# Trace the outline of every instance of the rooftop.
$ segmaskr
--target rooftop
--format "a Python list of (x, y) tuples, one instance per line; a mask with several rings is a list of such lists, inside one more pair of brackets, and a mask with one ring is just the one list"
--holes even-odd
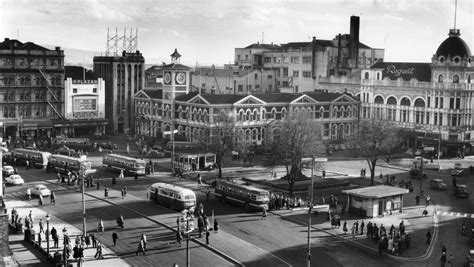
[(357, 196), (365, 198), (380, 198), (405, 194), (409, 193), (409, 190), (407, 189), (397, 187), (382, 185), (377, 185), (379, 186), (374, 186), (354, 189), (344, 190), (341, 192), (350, 195)]
[(88, 70), (80, 66), (65, 66), (65, 78), (72, 78), (72, 80), (97, 80), (97, 78), (94, 74), (92, 70)]

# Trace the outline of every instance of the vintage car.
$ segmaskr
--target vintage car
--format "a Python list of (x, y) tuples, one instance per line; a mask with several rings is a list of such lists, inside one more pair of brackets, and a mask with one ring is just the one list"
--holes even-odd
[(464, 174), (464, 170), (461, 164), (462, 163), (455, 163), (453, 169), (451, 171), (451, 175), (454, 176), (460, 176)]
[(31, 194), (34, 195), (38, 196), (41, 195), (44, 197), (45, 196), (49, 196), (51, 194), (50, 190), (44, 185), (41, 184), (37, 185), (33, 186), (35, 187), (30, 188)]
[(442, 181), (444, 180), (438, 179), (432, 179), (430, 182), (430, 184), (431, 188), (436, 189), (442, 190), (446, 190), (447, 188), (447, 184)]
[(458, 183), (454, 189), (454, 195), (461, 198), (468, 198), (470, 194), (471, 193), (467, 190), (467, 186), (465, 185), (459, 184)]
[(24, 184), (24, 180), (23, 179), (20, 175), (16, 174), (13, 174), (6, 178), (5, 179), (5, 183), (11, 185), (20, 185)]

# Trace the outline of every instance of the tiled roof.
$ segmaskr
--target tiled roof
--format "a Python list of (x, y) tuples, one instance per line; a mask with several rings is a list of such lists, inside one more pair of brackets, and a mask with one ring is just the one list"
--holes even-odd
[(279, 46), (275, 44), (267, 44), (255, 43), (250, 45), (244, 48), (246, 49), (255, 48), (268, 49), (273, 50), (280, 49), (280, 46)]
[(342, 193), (361, 197), (366, 198), (380, 198), (399, 195), (408, 193), (409, 191), (408, 189), (390, 186), (382, 185), (378, 185), (380, 186), (374, 186), (354, 189), (346, 190), (342, 190)]
[[(83, 80), (85, 76), (85, 81), (86, 80), (97, 80), (97, 79), (92, 70), (87, 70), (80, 66), (65, 66), (65, 78), (72, 78), (72, 80)], [(85, 75), (84, 74), (84, 69), (85, 71)]]
[(143, 90), (150, 98), (155, 99), (162, 99), (162, 92), (163, 90), (161, 89), (157, 89), (159, 90)]
[(266, 94), (252, 94), (252, 95), (261, 100), (267, 103), (288, 103), (294, 100), (300, 96), (301, 96), (301, 94), (281, 93), (268, 93)]
[(401, 77), (404, 81), (409, 81), (415, 77), (418, 81), (429, 82), (431, 81), (431, 70), (430, 63), (421, 63), (399, 62), (378, 62), (371, 67), (373, 69), (382, 69), (382, 79), (387, 77), (391, 80), (396, 80)]
[(185, 102), (189, 100), (199, 94), (198, 92), (191, 92), (185, 95), (181, 95), (176, 97), (175, 100), (176, 101), (181, 101)]
[(35, 50), (46, 51), (50, 51), (50, 50), (44, 47), (38, 45), (32, 42), (29, 42), (23, 43), (15, 39), (13, 39), (5, 38), (3, 42), (0, 43), (0, 49), (5, 50), (9, 49), (12, 47), (17, 50)]
[(232, 104), (238, 101), (247, 96), (248, 95), (243, 95), (223, 94), (202, 94), (204, 95), (200, 95), (205, 99), (211, 104)]

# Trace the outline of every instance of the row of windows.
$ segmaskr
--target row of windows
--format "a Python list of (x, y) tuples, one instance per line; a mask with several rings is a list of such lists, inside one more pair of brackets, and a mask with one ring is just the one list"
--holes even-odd
[[(460, 79), (460, 76), (458, 75), (453, 75), (452, 78), (452, 83), (459, 83)], [(439, 83), (443, 83), (444, 81), (444, 77), (441, 73), (438, 77), (438, 81)], [(471, 75), (468, 75), (467, 79), (467, 83), (471, 83)]]
[[(450, 97), (449, 100), (449, 109), (461, 109), (461, 97)], [(427, 102), (427, 106), (425, 105), (425, 101), (423, 99), (419, 98), (416, 99), (413, 106), (415, 107), (430, 107), (431, 105), (431, 97), (428, 97)], [(434, 108), (443, 108), (444, 98), (442, 97), (434, 97)], [(400, 106), (411, 106), (411, 102), (409, 98), (403, 97), (400, 102)], [(397, 105), (397, 101), (395, 97), (392, 96), (387, 99), (387, 105)], [(385, 104), (384, 100), (382, 96), (376, 96), (374, 100), (374, 104)], [(367, 93), (363, 93), (364, 100), (369, 97)]]
[(217, 186), (218, 190), (239, 196), (243, 197), (248, 199), (257, 200), (257, 196), (254, 194), (248, 191), (240, 189), (241, 188), (236, 188), (221, 184), (220, 184)]
[[(312, 60), (312, 57), (310, 56), (301, 56), (303, 57), (298, 56), (294, 56), (288, 57), (289, 56), (271, 57), (267, 56), (265, 57), (264, 58), (264, 63), (285, 63), (300, 64), (300, 58), (301, 60), (302, 58), (301, 62), (304, 64), (311, 64)], [(240, 60), (240, 56), (238, 54), (238, 60)], [(247, 56), (246, 59), (247, 61)]]
[(12, 76), (8, 76), (0, 77), (0, 86), (43, 86), (47, 85), (58, 86), (62, 86), (62, 79), (61, 75), (53, 76), (48, 80), (44, 80), (46, 79), (42, 76), (35, 76), (32, 80), (31, 76), (18, 76), (10, 75)]
[[(380, 108), (374, 108), (374, 113), (373, 117), (376, 119), (385, 119), (391, 121), (395, 121), (407, 123), (413, 122), (416, 124), (424, 124), (443, 125), (443, 121), (447, 126), (461, 126), (461, 122), (462, 114), (455, 114), (433, 113), (421, 111), (416, 111), (413, 113), (408, 110), (398, 110), (398, 118), (396, 109), (386, 109), (384, 114), (384, 109)], [(362, 113), (363, 118), (369, 118), (369, 108), (364, 108)], [(410, 115), (414, 114), (413, 118), (411, 122)], [(431, 115), (433, 116), (433, 120), (431, 120)], [(467, 117), (471, 117), (468, 114)]]
[(4, 118), (16, 118), (21, 117), (25, 118), (44, 117), (47, 112), (48, 109), (46, 104), (43, 105), (25, 106), (16, 107), (8, 106), (3, 107), (3, 114), (2, 114)]

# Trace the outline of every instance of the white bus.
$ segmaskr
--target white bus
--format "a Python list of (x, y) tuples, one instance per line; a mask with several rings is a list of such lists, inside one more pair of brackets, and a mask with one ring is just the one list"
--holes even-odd
[(263, 209), (268, 209), (268, 205), (270, 200), (270, 195), (269, 191), (262, 189), (249, 185), (237, 180), (229, 181), (223, 181), (219, 180), (216, 185), (214, 194), (216, 198), (223, 202), (231, 202), (235, 204), (239, 205), (243, 207), (247, 210), (254, 210), (259, 211)]
[(103, 166), (110, 170), (119, 172), (123, 171), (124, 175), (145, 175), (145, 168), (146, 164), (144, 160), (125, 156), (116, 154), (107, 154), (103, 156)]
[(216, 154), (212, 153), (179, 153), (175, 155), (173, 161), (174, 165), (175, 173), (180, 173), (178, 172), (184, 173), (190, 171), (209, 170), (213, 169), (213, 167), (216, 163)]
[(48, 165), (47, 165), (46, 171), (51, 172), (58, 172), (62, 174), (68, 174), (70, 170), (72, 172), (78, 172), (81, 170), (87, 171), (85, 172), (91, 171), (91, 163), (87, 160), (82, 158), (78, 158), (61, 155), (54, 154), (49, 157)]
[(196, 206), (196, 195), (192, 190), (171, 184), (163, 183), (155, 183), (147, 188), (147, 192), (149, 199), (153, 200), (157, 203), (164, 206), (171, 208), (171, 209), (180, 211), (186, 209)]

